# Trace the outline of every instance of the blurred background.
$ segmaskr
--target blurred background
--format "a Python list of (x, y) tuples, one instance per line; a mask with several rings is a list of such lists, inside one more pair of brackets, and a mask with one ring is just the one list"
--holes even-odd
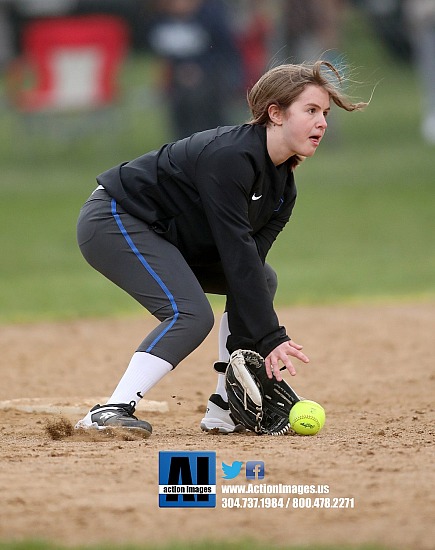
[[(327, 136), (315, 157), (304, 162), (296, 173), (299, 195), (293, 218), (269, 256), (280, 276), (279, 305), (405, 300), (433, 300), (435, 293), (434, 198), (435, 176), (435, 0), (152, 0), (0, 0), (0, 193), (1, 215), (0, 323), (142, 313), (139, 307), (96, 273), (82, 260), (75, 241), (75, 224), (81, 206), (96, 185), (95, 177), (107, 168), (199, 130), (247, 121), (246, 92), (265, 70), (278, 64), (327, 59), (341, 67), (346, 90), (355, 100), (372, 100), (364, 113), (332, 112)], [(219, 297), (211, 300), (220, 307)]]

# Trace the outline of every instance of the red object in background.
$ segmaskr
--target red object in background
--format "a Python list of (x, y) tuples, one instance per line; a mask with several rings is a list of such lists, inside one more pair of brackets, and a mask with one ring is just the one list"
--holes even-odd
[(244, 65), (245, 79), (244, 88), (250, 88), (260, 77), (264, 73), (267, 63), (269, 54), (268, 47), (268, 42), (272, 29), (272, 22), (262, 14), (254, 14), (248, 26), (238, 40), (238, 46), (241, 53)]
[[(20, 110), (27, 111), (58, 110), (95, 107), (101, 107), (113, 102), (117, 94), (117, 76), (118, 70), (127, 53), (129, 45), (129, 36), (127, 24), (120, 18), (109, 15), (91, 15), (87, 16), (58, 18), (36, 20), (28, 23), (23, 32), (22, 48), (23, 52), (22, 58), (15, 62), (9, 74), (9, 86), (13, 101)], [(26, 77), (30, 77), (31, 87), (26, 87)]]

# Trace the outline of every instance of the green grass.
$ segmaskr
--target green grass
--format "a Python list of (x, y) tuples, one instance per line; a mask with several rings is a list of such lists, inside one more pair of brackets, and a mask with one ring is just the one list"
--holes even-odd
[(387, 549), (385, 546), (373, 545), (360, 545), (356, 546), (352, 545), (328, 546), (321, 545), (299, 546), (278, 546), (271, 544), (263, 544), (250, 540), (245, 541), (221, 542), (175, 543), (160, 546), (114, 545), (108, 544), (87, 546), (70, 546), (66, 547), (42, 542), (35, 542), (29, 541), (6, 543), (0, 543), (0, 550), (394, 550), (391, 548)]
[[(269, 260), (279, 272), (278, 305), (331, 303), (336, 302), (414, 299), (425, 300), (435, 298), (434, 209), (435, 150), (423, 143), (419, 134), (420, 100), (416, 79), (410, 66), (395, 63), (388, 57), (358, 17), (352, 17), (346, 27), (345, 58), (356, 70), (354, 77), (363, 83), (350, 91), (366, 100), (376, 88), (370, 105), (363, 113), (335, 113), (328, 136), (317, 153), (297, 170), (298, 199), (292, 220), (270, 254)], [(40, 120), (35, 129), (10, 110), (0, 110), (1, 167), (0, 202), (2, 209), (0, 221), (0, 248), (2, 255), (0, 274), (0, 323), (89, 316), (128, 315), (141, 312), (139, 306), (90, 268), (82, 258), (75, 242), (75, 225), (80, 207), (94, 187), (96, 174), (119, 162), (132, 158), (158, 146), (168, 138), (167, 114), (142, 83), (152, 81), (153, 65), (145, 58), (132, 58), (125, 69), (126, 95), (129, 99), (107, 120), (94, 119), (95, 130), (79, 139), (64, 139), (63, 126)]]

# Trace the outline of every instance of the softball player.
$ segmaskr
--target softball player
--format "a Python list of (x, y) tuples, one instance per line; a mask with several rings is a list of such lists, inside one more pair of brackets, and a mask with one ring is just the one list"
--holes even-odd
[(347, 111), (363, 108), (364, 104), (351, 102), (339, 90), (339, 72), (329, 62), (319, 61), (312, 65), (281, 65), (264, 74), (247, 95), (252, 117), (250, 123), (203, 131), (110, 169), (97, 177), (98, 186), (80, 211), (77, 234), (81, 252), (89, 264), (133, 297), (161, 322), (139, 345), (123, 376), (106, 404), (95, 406), (75, 427), (101, 429), (117, 426), (140, 430), (146, 437), (153, 431), (150, 424), (133, 416), (140, 398), (201, 344), (213, 326), (214, 318), (206, 293), (226, 295), (226, 306), (219, 330), (219, 361), (215, 363), (218, 379), (216, 391), (210, 397), (205, 415), (200, 424), (203, 430), (216, 429), (224, 433), (241, 430), (230, 418), (224, 383), (225, 369), (230, 353), (239, 348), (255, 350), (265, 358), (267, 375), (282, 380), (279, 368), (281, 362), (293, 376), (296, 372), (291, 357), (306, 363), (310, 360), (279, 323), (273, 304), (277, 283), (276, 274), (265, 261), (272, 244), (289, 219), (296, 199), (294, 170), (301, 160), (314, 154), (324, 135), (331, 101)]

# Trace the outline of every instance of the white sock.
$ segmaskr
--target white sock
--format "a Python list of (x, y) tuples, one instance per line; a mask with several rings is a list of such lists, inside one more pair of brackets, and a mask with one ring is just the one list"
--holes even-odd
[(130, 362), (124, 374), (113, 393), (107, 402), (112, 404), (129, 403), (133, 401), (137, 404), (141, 398), (167, 374), (172, 370), (172, 365), (166, 361), (160, 358), (145, 352), (136, 352), (132, 357)]
[(228, 316), (227, 312), (224, 312), (221, 319), (220, 323), (218, 340), (219, 348), (219, 361), (229, 362), (229, 353), (227, 347), (226, 348), (227, 339), (230, 333), (228, 322)]
[[(228, 323), (228, 315), (225, 311), (222, 316), (220, 324), (218, 341), (219, 343), (219, 361), (228, 362), (229, 358), (229, 353), (226, 346), (227, 338), (230, 333)], [(225, 374), (218, 373), (217, 384), (215, 393), (220, 395), (225, 401), (229, 401), (225, 387)]]
[(218, 376), (216, 389), (215, 393), (220, 395), (224, 400), (224, 401), (228, 401), (228, 398), (225, 386), (225, 375), (220, 373), (219, 372), (217, 376)]

